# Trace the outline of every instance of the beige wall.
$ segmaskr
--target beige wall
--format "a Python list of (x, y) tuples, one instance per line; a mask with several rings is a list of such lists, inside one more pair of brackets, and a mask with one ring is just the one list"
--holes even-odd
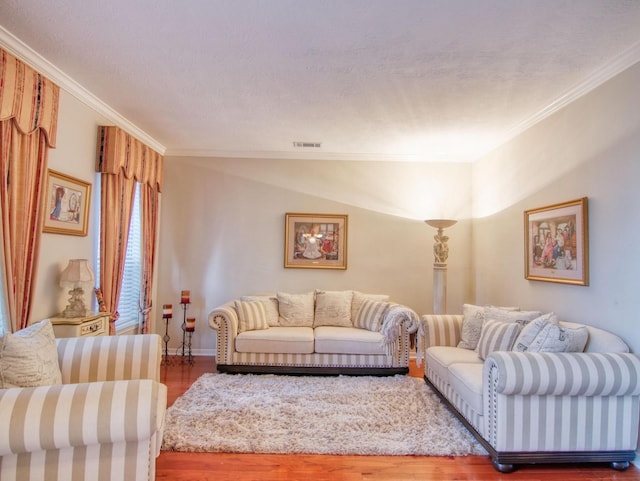
[[(468, 272), (470, 264), (469, 194), (471, 168), (469, 164), (412, 164), (381, 162), (294, 161), (187, 158), (166, 158), (159, 254), (158, 304), (172, 303), (177, 313), (180, 289), (191, 289), (193, 303), (187, 315), (196, 317), (198, 325), (194, 343), (196, 349), (214, 349), (215, 333), (207, 325), (207, 314), (217, 305), (245, 294), (268, 291), (304, 292), (315, 289), (355, 289), (365, 292), (384, 293), (422, 313), (430, 312), (432, 305), (433, 230), (422, 219), (446, 215), (460, 219), (460, 223), (451, 229), (448, 301), (453, 311), (471, 296)], [(284, 269), (284, 216), (286, 212), (347, 214), (349, 218), (348, 233), (348, 270)], [(171, 325), (171, 344), (181, 336), (178, 317)]]
[[(515, 305), (557, 312), (561, 318), (609, 329), (623, 337), (636, 352), (640, 352), (640, 332), (638, 328), (640, 255), (640, 196), (638, 192), (640, 171), (640, 63), (623, 73), (529, 130), (495, 152), (476, 163), (473, 168), (473, 280), (476, 302)], [(590, 283), (587, 287), (524, 280), (524, 240), (523, 211), (530, 209), (584, 197), (589, 197)]]

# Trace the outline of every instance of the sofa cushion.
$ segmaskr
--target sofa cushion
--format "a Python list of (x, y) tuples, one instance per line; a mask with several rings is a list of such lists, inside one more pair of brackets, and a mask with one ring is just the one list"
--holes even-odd
[(485, 307), (485, 320), (490, 320), (488, 319), (504, 322), (515, 322), (524, 325), (542, 315), (543, 313), (539, 311), (508, 310), (502, 308), (491, 306)]
[(498, 351), (507, 351), (511, 350), (521, 328), (520, 324), (513, 322), (505, 322), (489, 319), (484, 322), (479, 342), (476, 350), (479, 356), (483, 361), (491, 352)]
[(383, 341), (383, 337), (381, 333), (357, 328), (325, 326), (315, 328), (315, 352), (325, 354), (354, 354), (377, 355), (385, 355), (387, 352)]
[(380, 331), (384, 317), (388, 310), (390, 305), (388, 302), (365, 299), (362, 303), (354, 319), (354, 327), (376, 332)]
[(267, 320), (265, 305), (262, 301), (241, 301), (235, 300), (235, 306), (238, 316), (239, 323), (238, 326), (238, 332), (267, 329), (270, 327)]
[(353, 291), (326, 291), (316, 290), (315, 295), (315, 311), (313, 327), (324, 326), (330, 326), (353, 327), (351, 312), (351, 307), (353, 295)]
[(239, 334), (236, 338), (236, 351), (248, 353), (271, 353), (294, 354), (308, 354), (314, 352), (314, 330), (310, 327), (285, 327), (279, 326), (263, 330), (246, 331)]
[(531, 343), (529, 348), (529, 352), (582, 352), (588, 340), (588, 331), (586, 326), (571, 327), (548, 323), (542, 329)]
[(553, 312), (551, 313), (545, 314), (527, 323), (521, 330), (511, 350), (519, 352), (527, 352), (531, 344), (546, 325), (550, 323), (557, 324), (558, 322), (557, 316)]
[(443, 379), (449, 379), (448, 369), (452, 364), (459, 363), (478, 364), (482, 366), (483, 362), (478, 356), (475, 350), (446, 346), (431, 346), (425, 352), (425, 362), (429, 369), (433, 370), (437, 376)]
[(58, 353), (53, 329), (49, 319), (31, 325), (14, 333), (6, 333), (0, 340), (0, 388), (23, 387), (32, 387), (62, 384), (62, 377), (58, 360)]
[(279, 325), (279, 317), (278, 300), (276, 295), (252, 295), (248, 296), (244, 296), (239, 300), (246, 301), (259, 301), (263, 302), (265, 310), (267, 321), (270, 327), (274, 327)]
[(471, 363), (454, 363), (449, 368), (450, 377), (449, 381), (452, 388), (476, 413), (483, 414), (483, 364)]
[(286, 327), (299, 326), (312, 328), (314, 320), (314, 292), (299, 294), (293, 294), (278, 292), (277, 295), (279, 307), (280, 325)]
[(355, 318), (364, 300), (382, 301), (384, 302), (389, 301), (389, 296), (384, 294), (370, 294), (364, 293), (357, 291), (353, 291), (352, 307), (351, 308), (352, 319), (356, 319)]

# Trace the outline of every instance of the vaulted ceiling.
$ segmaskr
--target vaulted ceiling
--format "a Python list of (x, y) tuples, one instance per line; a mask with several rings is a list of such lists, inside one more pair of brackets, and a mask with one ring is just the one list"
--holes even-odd
[[(37, 60), (53, 80), (77, 96), (94, 97), (112, 109), (113, 120), (128, 125), (166, 155), (184, 155), (265, 158), (303, 158), (365, 160), (472, 161), (640, 60), (640, 1), (624, 0), (111, 0), (104, 2), (79, 0), (1, 0), (0, 5), (0, 43), (18, 53)], [(319, 143), (319, 147), (295, 147), (294, 142)]]

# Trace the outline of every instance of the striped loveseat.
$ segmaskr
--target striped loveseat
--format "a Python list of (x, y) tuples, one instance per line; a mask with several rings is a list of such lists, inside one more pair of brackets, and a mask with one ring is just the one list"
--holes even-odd
[[(518, 464), (565, 462), (610, 462), (614, 469), (626, 469), (634, 458), (638, 443), (640, 379), (640, 357), (628, 352), (628, 346), (617, 336), (605, 330), (587, 326), (588, 339), (584, 352), (519, 352), (508, 350), (490, 352), (483, 361), (476, 350), (457, 347), (460, 341), (464, 315), (425, 315), (418, 332), (418, 359), (424, 362), (425, 380), (441, 397), (488, 451), (497, 470), (508, 473)], [(573, 328), (581, 325), (560, 322), (557, 326)]]
[(215, 308), (209, 315), (209, 326), (217, 332), (216, 347), (217, 368), (220, 372), (237, 373), (314, 374), (327, 375), (391, 375), (408, 373), (410, 347), (410, 335), (418, 330), (419, 316), (408, 307), (390, 302), (387, 295), (365, 294), (355, 291), (317, 291), (301, 294), (277, 294), (257, 296), (245, 296)]
[(157, 334), (145, 335), (56, 339), (63, 384), (43, 387), (0, 389), (0, 477), (1, 481), (42, 480), (88, 480), (101, 479), (117, 481), (148, 480), (155, 479), (155, 459), (160, 451), (167, 398), (167, 387), (160, 382), (161, 338)]

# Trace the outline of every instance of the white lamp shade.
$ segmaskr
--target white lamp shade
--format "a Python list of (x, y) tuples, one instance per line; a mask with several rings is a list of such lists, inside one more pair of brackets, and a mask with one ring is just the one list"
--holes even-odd
[(93, 272), (89, 266), (87, 259), (72, 259), (61, 275), (60, 282), (61, 285), (69, 285), (94, 281), (94, 276)]

